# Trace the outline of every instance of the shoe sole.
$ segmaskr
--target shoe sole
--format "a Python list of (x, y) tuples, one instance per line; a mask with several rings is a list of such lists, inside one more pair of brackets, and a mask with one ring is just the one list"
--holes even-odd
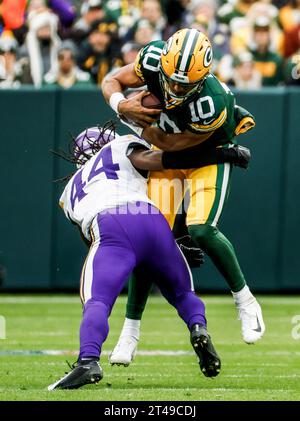
[(113, 366), (120, 366), (127, 367), (131, 364), (129, 363), (113, 362), (110, 362), (110, 365)]
[(95, 374), (90, 377), (84, 379), (83, 378), (81, 382), (76, 385), (72, 386), (64, 387), (59, 388), (61, 389), (77, 389), (83, 386), (90, 384), (97, 384), (102, 378), (103, 377), (99, 374)]
[(103, 377), (104, 376), (99, 373), (92, 374), (88, 373), (86, 375), (82, 376), (82, 378), (80, 382), (74, 385), (68, 385), (62, 386), (58, 384), (54, 389), (48, 389), (50, 388), (47, 389), (51, 391), (54, 390), (61, 390), (68, 389), (72, 390), (73, 389), (77, 389), (83, 386), (90, 384), (95, 384), (99, 382)]
[(131, 361), (126, 363), (122, 362), (111, 362), (111, 360), (110, 359), (112, 354), (110, 355), (109, 360), (110, 365), (113, 366), (115, 365), (118, 366), (128, 367), (133, 361), (136, 355), (137, 350), (135, 350), (132, 355)]
[(242, 336), (244, 342), (248, 345), (254, 345), (257, 341), (261, 340), (264, 334), (264, 331), (260, 336), (255, 338), (250, 338), (252, 339)]
[(201, 372), (207, 377), (216, 377), (220, 373), (221, 367), (221, 362), (219, 358), (215, 355), (210, 352), (209, 347), (209, 339), (203, 335), (198, 336), (200, 337), (195, 337), (192, 341), (192, 345), (196, 353), (199, 358), (199, 363)]

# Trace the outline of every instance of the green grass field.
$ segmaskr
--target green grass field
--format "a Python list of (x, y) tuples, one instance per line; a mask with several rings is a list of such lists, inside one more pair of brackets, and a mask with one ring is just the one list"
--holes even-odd
[[(104, 370), (104, 379), (97, 385), (91, 385), (76, 391), (62, 391), (48, 392), (45, 387), (63, 375), (68, 368), (64, 360), (74, 362), (76, 358), (75, 352), (78, 347), (78, 330), (81, 314), (81, 307), (78, 297), (71, 295), (34, 296), (24, 295), (0, 295), (0, 314), (6, 318), (7, 338), (0, 341), (0, 400), (125, 400), (169, 400), (300, 400), (300, 341), (292, 338), (292, 317), (300, 312), (299, 297), (260, 297), (267, 329), (264, 339), (255, 345), (250, 346), (243, 343), (240, 336), (240, 326), (231, 296), (215, 296), (203, 297), (206, 303), (209, 329), (216, 347), (222, 359), (222, 372), (216, 379), (205, 378), (200, 372), (196, 358), (189, 343), (188, 331), (173, 309), (160, 297), (154, 296), (149, 300), (142, 324), (142, 335), (139, 347), (140, 352), (130, 367), (109, 367), (107, 355), (117, 340), (123, 320), (126, 298), (119, 297), (110, 320), (110, 334), (103, 348), (104, 354), (101, 359), (101, 364)], [(65, 355), (35, 355), (29, 352), (25, 355), (13, 355), (13, 351), (41, 351), (44, 350), (67, 351)], [(176, 356), (175, 351), (184, 351)]]

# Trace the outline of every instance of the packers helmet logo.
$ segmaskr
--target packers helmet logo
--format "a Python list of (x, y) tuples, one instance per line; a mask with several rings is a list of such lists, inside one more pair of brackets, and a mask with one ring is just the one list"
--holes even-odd
[(170, 37), (166, 42), (164, 47), (163, 50), (163, 55), (167, 55), (170, 50), (173, 40), (173, 37)]
[(205, 53), (203, 63), (206, 68), (210, 66), (212, 62), (213, 57), (212, 50), (210, 46), (208, 46)]

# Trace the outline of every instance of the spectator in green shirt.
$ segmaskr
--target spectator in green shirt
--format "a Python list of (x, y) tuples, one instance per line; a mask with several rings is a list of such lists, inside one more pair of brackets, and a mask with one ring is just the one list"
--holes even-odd
[(238, 17), (242, 17), (246, 16), (246, 15), (249, 10), (251, 6), (257, 0), (238, 0), (235, 2), (229, 1), (222, 5), (219, 9), (217, 15), (218, 15), (218, 19), (220, 23), (224, 23), (228, 25), (230, 24), (231, 20)]
[(270, 20), (264, 16), (260, 16), (254, 21), (253, 38), (250, 48), (255, 64), (256, 69), (261, 73), (263, 86), (277, 86), (283, 79), (283, 75), (282, 71), (283, 61), (281, 57), (276, 53), (272, 51), (270, 47), (271, 43)]

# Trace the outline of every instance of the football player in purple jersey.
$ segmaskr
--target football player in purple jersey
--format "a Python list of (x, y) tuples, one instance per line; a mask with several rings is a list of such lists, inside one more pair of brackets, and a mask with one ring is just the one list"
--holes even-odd
[[(179, 161), (178, 165), (181, 169), (186, 163), (184, 155), (176, 156), (176, 152), (151, 151), (149, 144), (142, 139), (132, 135), (118, 136), (110, 125), (102, 127), (92, 127), (82, 132), (75, 140), (72, 161), (77, 164), (77, 170), (66, 186), (60, 199), (60, 204), (69, 220), (78, 225), (84, 238), (91, 246), (82, 271), (80, 293), (83, 306), (83, 316), (80, 329), (80, 349), (78, 359), (68, 374), (49, 386), (47, 390), (62, 389), (74, 389), (90, 383), (96, 383), (102, 379), (102, 370), (99, 364), (101, 348), (109, 332), (108, 319), (115, 301), (120, 293), (132, 271), (138, 267), (146, 268), (152, 275), (165, 298), (174, 306), (189, 329), (191, 343), (198, 357), (201, 371), (206, 377), (215, 377), (220, 373), (221, 361), (207, 332), (204, 303), (195, 295), (192, 275), (186, 260), (176, 242), (165, 218), (153, 204), (147, 194), (147, 171), (167, 168), (169, 160), (174, 164), (174, 157)], [(199, 167), (212, 161), (217, 162), (228, 160), (228, 155), (223, 156), (221, 151), (214, 155), (202, 156), (191, 154), (188, 160), (189, 164)], [(250, 159), (248, 150), (231, 149), (232, 162), (244, 162)]]

